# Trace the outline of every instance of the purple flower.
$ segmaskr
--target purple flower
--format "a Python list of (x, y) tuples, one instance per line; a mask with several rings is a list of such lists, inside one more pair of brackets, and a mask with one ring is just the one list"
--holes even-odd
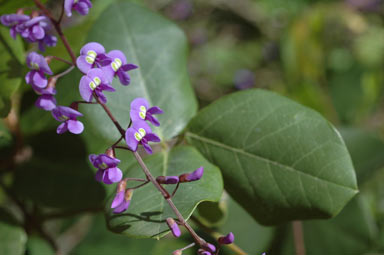
[(103, 93), (104, 89), (106, 91), (114, 92), (115, 90), (114, 88), (107, 84), (107, 81), (102, 70), (98, 68), (94, 68), (94, 69), (89, 70), (86, 75), (85, 75), (81, 78), (79, 87), (80, 93), (82, 97), (85, 101), (91, 102), (92, 100), (93, 92), (96, 92), (95, 93), (102, 103), (106, 103), (107, 99)]
[(45, 16), (38, 16), (16, 26), (15, 29), (20, 35), (28, 41), (31, 42), (35, 42), (44, 38), (45, 36), (45, 30), (48, 26), (47, 19)]
[(204, 170), (204, 169), (205, 168), (201, 167), (190, 173), (183, 174), (179, 176), (179, 182), (190, 182), (199, 180), (203, 176)]
[(40, 94), (40, 96), (35, 103), (35, 106), (39, 108), (43, 109), (47, 111), (50, 111), (56, 108), (56, 100), (54, 96), (56, 93), (56, 89), (48, 83), (48, 85), (47, 87), (42, 89), (40, 88), (34, 91), (39, 94)]
[(122, 178), (122, 171), (116, 166), (120, 163), (120, 159), (113, 158), (105, 154), (100, 154), (98, 155), (92, 154), (88, 157), (91, 162), (98, 170), (95, 177), (97, 181), (102, 182), (106, 184), (110, 184), (118, 182), (120, 182)]
[(177, 176), (158, 176), (156, 179), (156, 181), (160, 184), (177, 184), (179, 181), (179, 177)]
[(40, 51), (44, 52), (45, 50), (45, 46), (52, 47), (56, 46), (57, 42), (57, 37), (52, 35), (46, 34), (45, 35), (44, 39), (38, 40), (38, 46)]
[(89, 11), (89, 10), (92, 6), (92, 4), (90, 0), (65, 0), (64, 5), (65, 12), (68, 17), (71, 17), (72, 15), (72, 9), (76, 10), (79, 14), (83, 15), (87, 15)]
[(114, 208), (113, 213), (121, 213), (128, 209), (130, 202), (132, 198), (133, 192), (135, 190), (131, 189), (127, 189), (126, 191), (118, 191), (112, 203), (111, 207), (113, 210)]
[(133, 123), (134, 122), (138, 120), (147, 120), (153, 124), (153, 125), (158, 126), (160, 125), (159, 121), (154, 117), (153, 118), (153, 114), (162, 114), (163, 112), (160, 108), (156, 106), (149, 108), (149, 103), (143, 98), (135, 98), (131, 103), (130, 117)]
[(30, 17), (26, 15), (20, 14), (5, 14), (7, 15), (2, 15), (0, 18), (1, 23), (5, 26), (11, 27), (10, 28), (10, 34), (13, 39), (16, 39), (17, 32), (16, 29), (17, 26), (31, 19), (30, 18)]
[(57, 129), (57, 133), (60, 134), (64, 133), (64, 132), (68, 131), (74, 134), (81, 134), (84, 128), (83, 124), (79, 121), (78, 122), (77, 117), (83, 116), (81, 113), (69, 107), (63, 106), (57, 106), (56, 108), (52, 110), (52, 114), (55, 119), (63, 123), (60, 124)]
[(199, 249), (198, 251), (198, 255), (212, 255), (212, 253), (203, 249)]
[(166, 222), (172, 233), (174, 237), (179, 237), (181, 234), (181, 232), (179, 228), (177, 223), (172, 218), (168, 218), (167, 217)]
[(225, 236), (223, 236), (218, 238), (218, 242), (221, 244), (225, 244), (226, 245), (230, 244), (234, 242), (234, 236), (232, 232), (229, 233)]
[(108, 81), (112, 82), (113, 78), (113, 77), (117, 76), (122, 84), (127, 86), (130, 82), (130, 76), (126, 72), (137, 68), (137, 66), (133, 64), (127, 64), (127, 61), (125, 56), (124, 53), (118, 50), (112, 50), (106, 55), (113, 61), (108, 65), (104, 67), (103, 68), (103, 72), (104, 71), (108, 80)]
[(26, 61), (29, 68), (32, 69), (30, 72), (28, 72), (25, 78), (26, 79), (26, 83), (32, 85), (32, 87), (36, 90), (38, 90), (46, 87), (48, 82), (47, 79), (44, 74), (48, 74), (51, 75), (53, 74), (51, 70), (48, 65), (48, 64), (43, 56), (35, 52), (32, 52), (28, 54)]
[(206, 251), (211, 252), (209, 253), (214, 253), (216, 251), (216, 247), (212, 244), (208, 243), (206, 243), (203, 245), (203, 249)]
[(111, 61), (109, 57), (105, 54), (105, 50), (104, 47), (100, 44), (95, 42), (91, 42), (86, 44), (82, 47), (80, 51), (80, 55), (77, 59), (76, 63), (81, 72), (86, 73), (91, 69), (96, 67), (100, 68), (107, 65), (111, 63)]
[(125, 134), (125, 138), (127, 145), (132, 151), (136, 151), (139, 143), (142, 144), (147, 153), (152, 154), (152, 150), (148, 143), (150, 141), (156, 142), (160, 142), (160, 139), (156, 134), (152, 133), (151, 129), (148, 124), (144, 121), (136, 121), (138, 122), (133, 122), (132, 127), (128, 128)]

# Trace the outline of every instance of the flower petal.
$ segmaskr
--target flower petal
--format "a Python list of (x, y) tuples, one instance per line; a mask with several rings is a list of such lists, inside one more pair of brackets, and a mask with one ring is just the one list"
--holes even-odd
[(79, 134), (83, 132), (84, 128), (83, 124), (81, 124), (83, 123), (77, 120), (67, 120), (68, 126), (67, 124), (68, 128), (68, 129), (71, 133), (75, 134)]
[(92, 92), (93, 92), (89, 85), (92, 81), (89, 77), (85, 76), (83, 76), (80, 81), (79, 88), (80, 94), (83, 99), (88, 102), (91, 102), (92, 100)]
[(66, 132), (68, 130), (67, 125), (67, 123), (65, 122), (61, 123), (57, 128), (57, 132), (58, 134), (62, 134)]

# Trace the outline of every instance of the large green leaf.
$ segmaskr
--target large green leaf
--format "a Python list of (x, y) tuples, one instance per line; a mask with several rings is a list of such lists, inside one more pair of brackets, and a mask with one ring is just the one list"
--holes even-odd
[(20, 255), (24, 254), (25, 246), (27, 240), (27, 236), (24, 230), (15, 220), (12, 215), (2, 208), (0, 208), (0, 254), (15, 255)]
[(37, 204), (56, 208), (69, 209), (100, 208), (102, 206), (105, 196), (105, 192), (102, 186), (95, 181), (93, 172), (89, 167), (84, 144), (79, 137), (69, 134), (57, 135), (53, 129), (38, 136), (32, 137), (26, 141), (31, 147), (34, 156), (30, 160), (19, 166), (15, 173), (14, 189), (20, 197), (30, 199)]
[[(163, 139), (167, 139), (176, 135), (184, 128), (191, 117), (195, 114), (197, 106), (195, 97), (190, 85), (186, 65), (187, 44), (183, 32), (175, 25), (160, 16), (134, 4), (128, 2), (114, 3), (98, 18), (89, 32), (87, 42), (94, 41), (101, 43), (109, 51), (115, 49), (123, 51), (128, 58), (128, 62), (136, 64), (139, 68), (130, 72), (131, 78), (131, 83), (128, 87), (120, 85), (117, 78), (113, 84), (117, 91), (108, 95), (108, 106), (124, 127), (128, 126), (130, 102), (137, 97), (144, 97), (153, 105), (157, 105), (165, 111), (159, 118), (161, 124), (160, 128), (155, 128), (155, 132)], [(118, 132), (101, 108), (97, 107), (85, 107), (84, 112), (87, 128), (92, 128), (95, 135), (107, 141), (112, 141), (120, 136)], [(78, 84), (79, 77), (73, 82)]]
[[(148, 157), (144, 160), (150, 170), (154, 176), (165, 175), (178, 175), (192, 171), (201, 166), (204, 166), (204, 174), (201, 180), (189, 183), (182, 183), (172, 200), (184, 218), (189, 218), (198, 203), (205, 201), (215, 201), (219, 200), (222, 192), (223, 186), (221, 175), (219, 169), (204, 159), (198, 151), (191, 147), (185, 147), (183, 146)], [(113, 197), (112, 195), (106, 206), (107, 216), (107, 224), (112, 231), (135, 237), (160, 237), (168, 232), (168, 228), (165, 222), (166, 217), (176, 217), (170, 207), (159, 192), (151, 183), (135, 191), (129, 208), (125, 213), (119, 214), (113, 214), (110, 208)], [(126, 176), (133, 177), (143, 177), (143, 173), (139, 165), (135, 164), (129, 168)], [(172, 192), (175, 185), (168, 185), (167, 189)], [(135, 186), (135, 183), (130, 183), (129, 186)]]
[(189, 142), (195, 145), (210, 161), (219, 166), (223, 173), (226, 190), (258, 221), (264, 224), (274, 224), (293, 219), (328, 218), (336, 215), (357, 192), (356, 178), (350, 157), (341, 137), (334, 127), (318, 113), (279, 95), (263, 90), (249, 90), (230, 95), (217, 101), (203, 110), (191, 121), (186, 136)]

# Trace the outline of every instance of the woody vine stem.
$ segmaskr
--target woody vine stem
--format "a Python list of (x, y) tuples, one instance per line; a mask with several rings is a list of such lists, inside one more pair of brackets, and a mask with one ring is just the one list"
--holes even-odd
[[(169, 205), (177, 217), (179, 224), (185, 227), (185, 228), (191, 235), (197, 244), (201, 247), (207, 247), (207, 242), (198, 235), (188, 223), (184, 218), (173, 202), (172, 198), (169, 194), (156, 180), (150, 171), (137, 151), (132, 152), (143, 171), (146, 176), (147, 180), (151, 182), (162, 195)], [(61, 27), (61, 21), (63, 14), (61, 14), (58, 20), (55, 19), (50, 11), (38, 0), (34, 0), (37, 7), (50, 19), (63, 43), (70, 57), (72, 62), (72, 66), (67, 70), (71, 71), (76, 64), (76, 56), (73, 51), (64, 34)], [(124, 140), (125, 132), (110, 110), (107, 105), (101, 102), (94, 92), (93, 96), (97, 102), (101, 106), (115, 126), (121, 135)], [(130, 149), (119, 146), (115, 146), (113, 147), (130, 150)]]

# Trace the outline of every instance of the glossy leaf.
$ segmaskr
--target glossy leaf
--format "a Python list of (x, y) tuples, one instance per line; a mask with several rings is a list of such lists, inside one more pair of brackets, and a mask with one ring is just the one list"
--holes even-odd
[[(177, 147), (168, 152), (164, 151), (149, 157), (145, 158), (145, 162), (154, 176), (165, 175), (179, 175), (183, 173), (190, 172), (201, 166), (204, 166), (204, 176), (198, 181), (187, 183), (182, 183), (172, 200), (181, 213), (185, 218), (189, 218), (193, 211), (200, 202), (205, 201), (219, 201), (223, 187), (222, 179), (219, 169), (204, 159), (198, 151), (191, 147), (186, 147)], [(106, 205), (107, 217), (107, 224), (112, 231), (134, 237), (160, 237), (168, 233), (168, 227), (164, 220), (168, 217), (176, 217), (170, 207), (156, 188), (150, 183), (139, 189), (134, 191), (130, 206), (127, 211), (121, 214), (113, 214), (110, 208), (113, 197), (111, 197)], [(144, 174), (138, 164), (130, 166), (126, 174), (127, 177), (143, 178)], [(165, 185), (168, 191), (172, 192), (176, 185)], [(128, 183), (128, 187), (132, 187), (137, 185), (137, 183)]]
[(0, 208), (0, 254), (15, 255), (20, 255), (24, 254), (25, 246), (27, 240), (27, 236), (23, 228), (16, 221), (11, 214), (4, 209)]
[[(153, 130), (163, 139), (168, 139), (178, 134), (186, 125), (196, 111), (197, 106), (195, 97), (190, 85), (186, 65), (186, 58), (187, 48), (186, 39), (182, 31), (175, 25), (160, 16), (134, 4), (127, 2), (114, 3), (103, 12), (89, 32), (86, 42), (96, 41), (104, 45), (107, 51), (118, 49), (126, 54), (128, 62), (138, 65), (138, 69), (130, 71), (131, 83), (128, 87), (121, 85), (117, 78), (112, 82), (117, 91), (108, 95), (108, 105), (115, 116), (125, 128), (129, 122), (129, 116), (130, 102), (137, 97), (145, 97), (152, 106), (156, 105), (164, 110), (164, 114), (159, 115), (160, 127)], [(84, 112), (87, 128), (92, 128), (94, 134), (103, 139), (113, 142), (120, 137), (113, 124), (100, 107), (85, 107)]]
[(219, 166), (223, 173), (226, 189), (236, 201), (240, 203), (258, 222), (265, 224), (276, 224), (284, 221), (296, 219), (325, 218), (335, 216), (357, 192), (356, 178), (350, 157), (341, 137), (334, 127), (318, 113), (288, 99), (268, 91), (260, 90), (249, 90), (230, 95), (217, 101), (204, 109), (191, 121), (186, 136), (188, 141), (199, 149), (210, 161)]

